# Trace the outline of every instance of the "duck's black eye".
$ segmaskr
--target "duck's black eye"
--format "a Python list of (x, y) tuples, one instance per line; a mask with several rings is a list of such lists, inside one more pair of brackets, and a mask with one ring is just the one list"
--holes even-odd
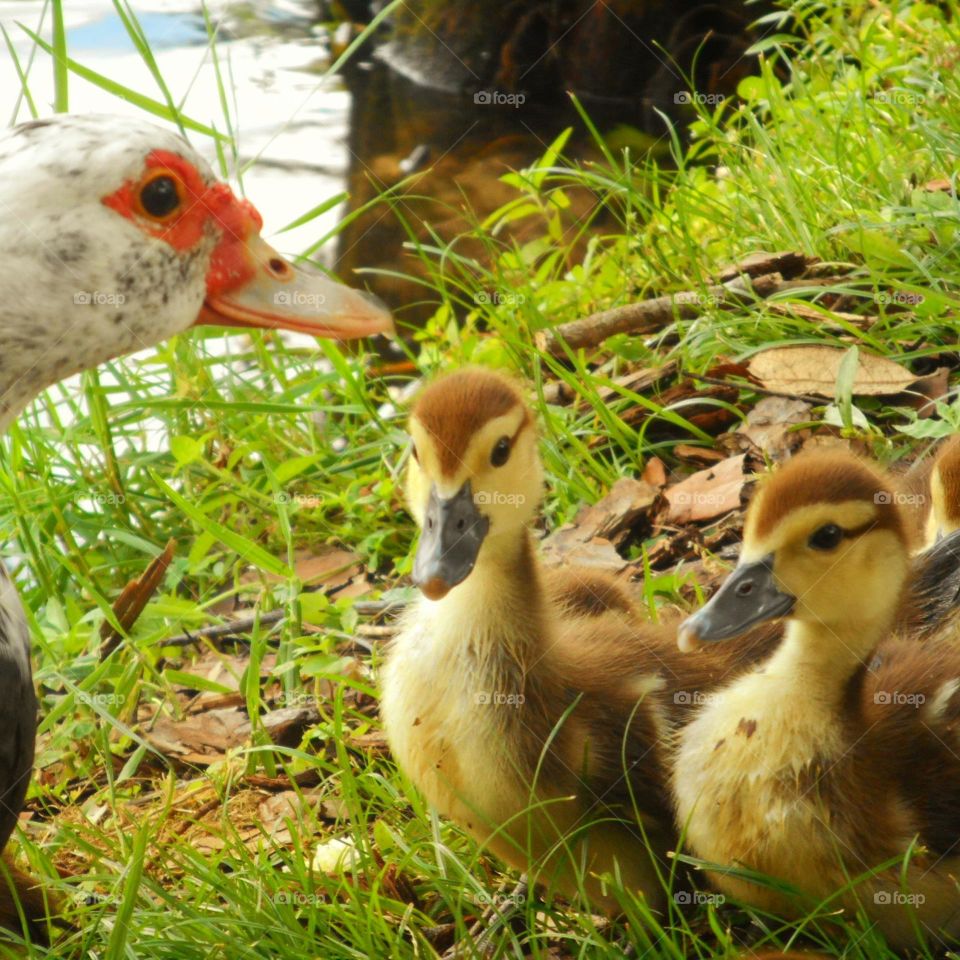
[(831, 523), (818, 528), (810, 537), (807, 544), (814, 549), (826, 551), (835, 549), (840, 543), (844, 536), (844, 532), (842, 528), (835, 524)]
[(176, 182), (172, 176), (162, 174), (151, 179), (142, 188), (140, 194), (140, 203), (144, 211), (150, 216), (159, 219), (167, 217), (178, 209), (181, 203), (181, 198)]
[(503, 466), (508, 460), (511, 452), (510, 441), (508, 437), (504, 436), (499, 439), (492, 450), (491, 457), (491, 464), (495, 467)]

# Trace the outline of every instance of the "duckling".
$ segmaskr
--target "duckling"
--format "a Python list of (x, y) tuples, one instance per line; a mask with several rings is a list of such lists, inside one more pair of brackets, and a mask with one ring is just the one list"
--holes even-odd
[(752, 870), (787, 881), (799, 892), (796, 898), (718, 868), (709, 874), (720, 890), (763, 909), (795, 916), (828, 898), (851, 913), (862, 911), (898, 949), (916, 943), (919, 932), (960, 934), (960, 848), (960, 651), (934, 638), (923, 644), (895, 624), (910, 568), (908, 531), (886, 477), (849, 454), (811, 453), (798, 456), (766, 481), (748, 511), (739, 565), (711, 600), (679, 628), (678, 643), (682, 650), (737, 637), (758, 624), (785, 620), (784, 638), (771, 656), (718, 691), (677, 734), (670, 779), (679, 824), (696, 855), (715, 864)]
[(906, 519), (914, 525), (925, 524), (924, 547), (916, 556), (915, 573), (909, 594), (909, 622), (915, 635), (922, 639), (942, 632), (960, 608), (960, 435), (955, 435), (939, 445), (934, 457), (908, 474), (907, 483), (908, 494), (902, 499), (906, 506)]
[[(642, 893), (654, 909), (664, 907), (663, 876), (669, 871), (666, 853), (676, 845), (662, 748), (674, 713), (685, 715), (701, 693), (728, 677), (751, 654), (708, 651), (689, 661), (675, 647), (676, 624), (642, 624), (622, 587), (592, 570), (546, 574), (536, 556), (530, 530), (542, 494), (543, 480), (533, 417), (516, 382), (487, 370), (469, 369), (439, 379), (420, 393), (409, 420), (413, 449), (407, 482), (408, 505), (422, 529), (412, 574), (423, 595), (408, 612), (382, 668), (381, 714), (394, 758), (435, 808), (462, 826), (505, 863), (527, 873), (542, 887), (570, 898), (582, 893), (597, 908), (619, 912), (602, 874), (616, 874), (624, 887)], [(772, 649), (773, 633), (760, 634), (754, 659)]]
[(927, 542), (931, 543), (960, 529), (960, 434), (956, 434), (944, 441), (937, 450), (929, 479), (930, 499), (930, 507), (927, 526)]

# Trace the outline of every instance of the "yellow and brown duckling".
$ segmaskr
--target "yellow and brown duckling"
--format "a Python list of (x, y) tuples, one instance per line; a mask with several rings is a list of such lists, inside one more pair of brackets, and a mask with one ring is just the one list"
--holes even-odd
[(933, 636), (921, 645), (909, 632), (895, 628), (910, 569), (908, 532), (887, 478), (849, 454), (801, 454), (766, 481), (749, 509), (740, 563), (712, 600), (681, 627), (678, 640), (684, 649), (734, 638), (760, 623), (785, 620), (784, 638), (770, 657), (720, 690), (677, 735), (671, 787), (688, 848), (704, 860), (734, 868), (746, 868), (789, 882), (800, 894), (795, 898), (721, 870), (709, 873), (718, 888), (748, 903), (788, 915), (802, 915), (830, 896), (852, 916), (861, 911), (899, 948), (916, 943), (918, 930), (937, 936), (960, 933), (960, 651)]
[[(492, 372), (472, 368), (441, 378), (419, 394), (409, 422), (414, 449), (406, 488), (410, 507), (422, 530), (413, 575), (423, 594), (408, 613), (383, 666), (381, 712), (394, 757), (433, 806), (467, 830), (505, 863), (526, 872), (543, 888), (572, 898), (581, 892), (598, 908), (617, 912), (618, 904), (599, 876), (617, 874), (624, 888), (642, 892), (653, 907), (662, 907), (665, 894), (657, 869), (670, 870), (666, 854), (676, 846), (663, 752), (671, 713), (693, 710), (695, 695), (728, 677), (750, 654), (717, 650), (687, 659), (675, 647), (676, 626), (641, 623), (621, 587), (593, 571), (547, 575), (538, 560), (530, 530), (541, 499), (543, 483), (534, 419), (516, 382)], [(758, 640), (758, 651), (770, 650), (772, 633)]]
[(960, 530), (960, 433), (947, 439), (938, 447), (929, 478), (930, 502), (927, 530), (927, 542), (931, 543)]

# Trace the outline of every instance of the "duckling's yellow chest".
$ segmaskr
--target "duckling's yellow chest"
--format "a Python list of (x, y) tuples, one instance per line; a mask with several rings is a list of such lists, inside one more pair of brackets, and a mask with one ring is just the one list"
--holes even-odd
[(530, 804), (529, 786), (517, 772), (518, 757), (511, 747), (510, 729), (521, 722), (519, 712), (524, 707), (524, 693), (516, 678), (505, 675), (482, 658), (481, 646), (463, 619), (437, 616), (436, 605), (421, 605), (395, 640), (381, 674), (381, 714), (394, 758), (433, 806), (446, 816), (459, 822), (481, 839)]
[[(718, 694), (679, 735), (672, 778), (680, 828), (686, 830), (686, 845), (700, 858), (724, 864), (745, 866), (788, 881), (803, 889), (835, 889), (842, 884), (842, 872), (828, 811), (821, 805), (816, 784), (820, 772), (842, 753), (843, 744), (830, 718), (832, 712), (810, 702), (801, 711), (792, 690), (776, 677), (757, 673)], [(772, 909), (783, 909), (780, 897), (729, 877), (711, 877), (726, 891)]]

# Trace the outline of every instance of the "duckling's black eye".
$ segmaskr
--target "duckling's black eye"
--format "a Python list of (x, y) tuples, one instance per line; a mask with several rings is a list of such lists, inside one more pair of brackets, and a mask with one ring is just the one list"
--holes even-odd
[(420, 460), (419, 461), (419, 456), (417, 448), (415, 444), (411, 444), (411, 455), (414, 461), (419, 464)]
[(142, 188), (140, 192), (140, 203), (143, 209), (149, 216), (160, 219), (168, 216), (177, 210), (181, 203), (181, 199), (177, 184), (173, 177), (163, 174), (150, 179)]
[(504, 436), (499, 439), (495, 445), (491, 454), (491, 464), (495, 467), (503, 466), (509, 458), (511, 450), (509, 437)]
[(814, 549), (826, 551), (835, 549), (843, 539), (844, 535), (843, 529), (835, 524), (831, 523), (823, 526), (816, 530), (810, 537), (807, 544)]

